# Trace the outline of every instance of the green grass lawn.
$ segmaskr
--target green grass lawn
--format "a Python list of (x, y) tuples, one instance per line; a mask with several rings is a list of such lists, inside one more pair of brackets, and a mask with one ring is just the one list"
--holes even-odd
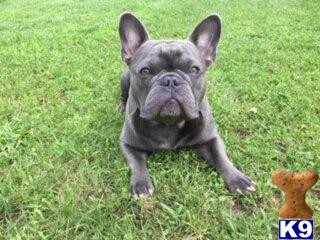
[[(271, 182), (271, 172), (277, 168), (298, 171), (312, 169), (320, 170), (320, 6), (319, 0), (247, 1), (75, 1), (0, 0), (0, 239), (238, 239), (275, 239), (277, 235), (278, 208), (283, 204), (282, 193)], [(217, 61), (208, 73), (208, 95), (220, 133), (224, 139), (231, 159), (237, 166), (257, 182), (257, 191), (249, 197), (229, 195), (219, 175), (192, 151), (160, 151), (152, 155), (149, 161), (149, 168), (156, 190), (152, 198), (136, 201), (128, 198), (129, 169), (119, 151), (118, 140), (124, 119), (116, 110), (120, 98), (119, 77), (125, 66), (120, 57), (120, 46), (117, 29), (119, 16), (124, 11), (132, 11), (144, 22), (153, 38), (185, 38), (199, 21), (210, 13), (219, 13), (224, 23)], [(308, 202), (314, 210), (315, 223), (320, 224), (320, 183), (308, 195)]]

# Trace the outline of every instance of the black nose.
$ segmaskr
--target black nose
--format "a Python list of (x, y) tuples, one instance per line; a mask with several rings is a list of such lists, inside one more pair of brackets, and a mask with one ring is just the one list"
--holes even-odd
[(176, 87), (181, 85), (181, 79), (174, 75), (167, 75), (163, 77), (162, 81), (162, 85), (168, 87)]

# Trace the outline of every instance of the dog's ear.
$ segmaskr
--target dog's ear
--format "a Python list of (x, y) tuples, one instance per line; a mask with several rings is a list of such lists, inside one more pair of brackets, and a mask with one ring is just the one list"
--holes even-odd
[(216, 54), (216, 49), (220, 38), (221, 28), (221, 21), (219, 16), (217, 15), (210, 15), (199, 23), (190, 35), (189, 40), (195, 44), (199, 50), (204, 59), (207, 66), (208, 66), (214, 61)]
[(124, 13), (120, 18), (119, 29), (119, 33), (121, 41), (122, 47), (121, 51), (123, 60), (128, 64), (130, 64), (130, 61), (133, 56), (140, 46), (149, 39), (149, 38), (148, 34), (143, 25), (133, 14), (129, 13)]

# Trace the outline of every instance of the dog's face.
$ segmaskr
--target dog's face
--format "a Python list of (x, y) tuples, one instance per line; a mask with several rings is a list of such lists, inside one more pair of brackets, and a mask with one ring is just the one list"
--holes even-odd
[(205, 93), (206, 81), (204, 75), (206, 70), (214, 60), (216, 55), (216, 48), (219, 40), (221, 28), (221, 23), (218, 16), (212, 15), (203, 20), (193, 31), (188, 40), (180, 41), (155, 41), (149, 40), (149, 36), (141, 22), (131, 14), (126, 13), (121, 16), (119, 30), (122, 46), (122, 57), (128, 65), (130, 73), (130, 90), (133, 97), (140, 109), (140, 117), (147, 119), (168, 123), (175, 123), (184, 120), (189, 120), (199, 117), (199, 105)]

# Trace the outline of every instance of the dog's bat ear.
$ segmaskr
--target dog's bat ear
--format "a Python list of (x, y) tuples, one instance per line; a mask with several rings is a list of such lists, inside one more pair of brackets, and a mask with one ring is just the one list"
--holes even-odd
[(221, 28), (221, 21), (219, 16), (217, 15), (210, 15), (197, 25), (191, 34), (188, 39), (189, 40), (196, 45), (204, 59), (207, 66), (208, 66), (215, 60), (217, 46), (220, 38)]
[(149, 39), (148, 33), (143, 25), (133, 14), (127, 12), (122, 14), (120, 18), (119, 29), (119, 33), (121, 41), (122, 47), (121, 51), (123, 60), (128, 64), (130, 64), (131, 59), (140, 46)]

